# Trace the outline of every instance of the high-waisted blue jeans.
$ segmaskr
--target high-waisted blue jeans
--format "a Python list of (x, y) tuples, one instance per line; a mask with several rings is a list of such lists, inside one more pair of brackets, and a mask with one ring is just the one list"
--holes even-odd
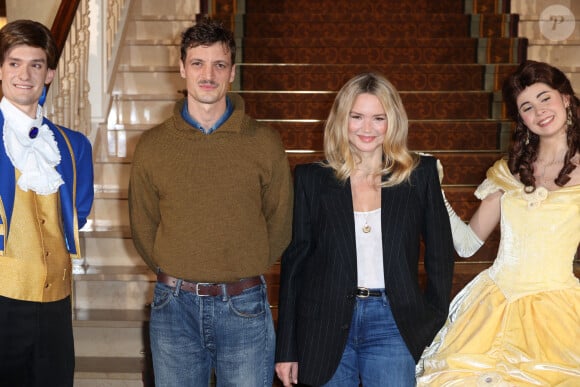
[(323, 386), (327, 387), (358, 387), (362, 381), (363, 387), (410, 387), (415, 386), (415, 362), (404, 342), (397, 327), (387, 298), (383, 292), (382, 297), (373, 296), (366, 298), (357, 298), (346, 347), (343, 353), (341, 361), (331, 380)]
[(216, 371), (217, 386), (248, 387), (272, 386), (273, 380), (275, 333), (264, 280), (263, 284), (247, 289), (241, 295), (230, 297), (226, 295), (215, 296), (200, 296), (159, 283), (155, 287), (150, 324), (150, 338), (156, 387), (181, 387), (208, 386), (212, 368)]

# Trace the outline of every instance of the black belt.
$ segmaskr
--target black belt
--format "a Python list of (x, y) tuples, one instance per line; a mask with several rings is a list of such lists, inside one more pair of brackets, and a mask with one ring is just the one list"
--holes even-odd
[(362, 298), (373, 297), (381, 297), (382, 295), (382, 291), (375, 290), (375, 291), (362, 287), (358, 287), (355, 294), (358, 297)]
[[(182, 281), (180, 289), (194, 293), (199, 296), (217, 296), (223, 293), (224, 286), (227, 296), (235, 296), (240, 294), (245, 290), (258, 285), (262, 284), (261, 277), (258, 276), (254, 277), (243, 279), (239, 281), (221, 284), (217, 283), (198, 283), (186, 281)], [(164, 284), (174, 287), (177, 287), (178, 279), (162, 272), (157, 273), (157, 281)]]

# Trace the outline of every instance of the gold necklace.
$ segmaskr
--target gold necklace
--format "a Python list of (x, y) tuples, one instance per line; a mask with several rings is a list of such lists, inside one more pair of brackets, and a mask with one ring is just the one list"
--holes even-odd
[(365, 218), (365, 222), (362, 228), (363, 233), (370, 233), (372, 229), (370, 225), (368, 223), (366, 217)]
[(366, 234), (371, 233), (372, 229), (371, 225), (368, 224), (368, 218), (369, 214), (367, 213), (360, 212), (359, 211), (358, 216), (360, 220), (362, 217), (363, 223), (363, 224), (361, 228), (362, 232)]

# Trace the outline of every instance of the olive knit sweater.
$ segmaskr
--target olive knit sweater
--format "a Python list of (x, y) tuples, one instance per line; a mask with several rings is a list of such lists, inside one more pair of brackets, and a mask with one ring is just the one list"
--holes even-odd
[(290, 241), (293, 194), (291, 176), (287, 158), (278, 133), (246, 115), (243, 100), (239, 95), (230, 93), (229, 97), (234, 105), (234, 113), (214, 132), (207, 135), (187, 123), (180, 114), (185, 100), (176, 103), (172, 117), (161, 124), (143, 133), (136, 148), (132, 166), (129, 188), (129, 204), (132, 235), (135, 246), (148, 266), (155, 271), (159, 269), (172, 276), (196, 282), (227, 282), (262, 274), (276, 261)]

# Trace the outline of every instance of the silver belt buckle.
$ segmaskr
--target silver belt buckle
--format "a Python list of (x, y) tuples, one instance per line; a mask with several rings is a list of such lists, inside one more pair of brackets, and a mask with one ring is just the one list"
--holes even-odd
[(195, 286), (195, 294), (200, 297), (208, 296), (210, 295), (199, 294), (199, 288), (201, 284), (201, 286), (205, 286), (214, 285), (211, 283), (196, 283)]
[(370, 292), (368, 288), (363, 287), (359, 287), (357, 290), (357, 296), (361, 298), (367, 298), (370, 296)]

